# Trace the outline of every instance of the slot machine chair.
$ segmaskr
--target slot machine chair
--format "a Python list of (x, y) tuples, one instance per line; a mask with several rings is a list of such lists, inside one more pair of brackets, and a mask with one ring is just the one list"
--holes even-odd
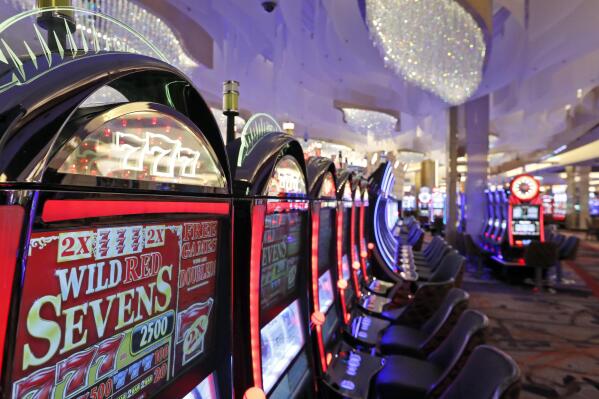
[(458, 288), (452, 288), (440, 306), (433, 314), (430, 318), (417, 327), (411, 327), (398, 324), (391, 325), (383, 332), (378, 345), (378, 351), (385, 355), (390, 355), (397, 354), (420, 358), (424, 358), (439, 346), (448, 335), (455, 325), (460, 316), (468, 308), (469, 294)]
[(535, 268), (535, 290), (540, 291), (543, 285), (543, 276), (549, 268), (557, 265), (558, 261), (558, 249), (554, 243), (548, 242), (541, 243), (537, 241), (532, 241), (527, 247), (524, 253), (524, 260), (527, 266)]
[(518, 399), (521, 387), (521, 375), (519, 367), (511, 357), (498, 349), (488, 345), (481, 345), (476, 347), (468, 359), (464, 367), (450, 386), (439, 398), (444, 399), (485, 399), (489, 398), (500, 399)]
[(377, 398), (382, 399), (403, 397), (413, 399), (437, 397), (453, 382), (476, 346), (484, 343), (486, 330), (489, 323), (487, 317), (478, 311), (466, 310), (461, 316), (454, 328), (441, 345), (424, 359), (419, 359), (402, 355), (387, 356), (385, 365), (375, 378), (374, 385)]

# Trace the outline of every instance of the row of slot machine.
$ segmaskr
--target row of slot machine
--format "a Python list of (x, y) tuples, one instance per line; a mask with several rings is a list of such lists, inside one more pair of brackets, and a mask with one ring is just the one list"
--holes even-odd
[[(411, 194), (405, 194), (401, 202), (401, 210), (403, 217), (418, 215), (421, 222), (425, 224), (432, 223), (437, 219), (442, 220), (445, 225), (447, 221), (446, 202), (446, 194), (437, 188), (433, 188), (432, 194), (428, 187), (423, 187), (417, 197)], [(457, 226), (459, 231), (464, 231), (466, 218), (465, 209), (465, 197), (464, 193), (460, 191), (457, 196)]]
[(561, 224), (565, 223), (567, 211), (567, 194), (564, 192), (560, 192), (558, 193), (547, 193), (542, 195), (543, 210), (544, 218), (546, 224), (554, 223), (557, 224)]
[[(145, 56), (123, 53), (98, 53), (91, 57), (74, 59), (49, 68), (35, 78), (0, 88), (0, 235), (3, 277), (0, 281), (0, 360), (3, 398), (254, 398), (266, 396), (276, 398), (327, 396), (367, 397), (372, 376), (385, 365), (383, 359), (358, 350), (372, 320), (359, 312), (356, 302), (376, 276), (392, 280), (398, 244), (389, 227), (398, 215), (390, 195), (394, 174), (386, 162), (366, 180), (353, 171), (336, 171), (331, 161), (320, 158), (305, 160), (300, 144), (263, 113), (248, 120), (241, 137), (225, 146), (208, 105), (186, 77), (168, 64)], [(34, 60), (22, 60), (24, 70), (32, 70)], [(47, 62), (41, 55), (34, 62)]]
[(512, 180), (509, 186), (493, 186), (485, 191), (487, 202), (487, 214), (484, 223), (480, 243), (482, 248), (489, 253), (498, 261), (503, 264), (513, 264), (524, 265), (523, 258), (524, 248), (534, 240), (544, 242), (544, 224), (542, 199), (540, 195), (540, 184), (535, 178), (529, 175), (519, 175)]

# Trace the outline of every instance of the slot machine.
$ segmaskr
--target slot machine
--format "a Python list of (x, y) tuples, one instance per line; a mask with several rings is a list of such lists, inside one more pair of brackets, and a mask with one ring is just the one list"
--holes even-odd
[(524, 252), (524, 248), (533, 240), (544, 242), (544, 232), (543, 211), (542, 202), (539, 193), (540, 186), (538, 181), (533, 177), (529, 175), (519, 175), (513, 179), (510, 185), (510, 193), (508, 209), (508, 240), (510, 250), (504, 254), (504, 258), (507, 257), (520, 260)]
[(544, 221), (545, 224), (549, 224), (553, 222), (553, 214), (554, 204), (553, 195), (549, 193), (547, 193), (542, 196), (542, 198)]
[(502, 214), (501, 213), (501, 205), (500, 201), (501, 199), (500, 194), (501, 186), (496, 186), (492, 192), (494, 208), (493, 215), (494, 213), (494, 218), (492, 223), (490, 235), (490, 240), (492, 244), (494, 244), (499, 231)]
[(349, 308), (354, 301), (356, 296), (360, 295), (360, 291), (356, 290), (357, 282), (352, 271), (352, 241), (354, 241), (352, 234), (353, 230), (352, 225), (354, 209), (354, 200), (351, 183), (353, 178), (353, 173), (346, 170), (340, 170), (337, 174), (337, 196), (338, 204), (337, 219), (338, 227), (337, 234), (338, 246), (337, 250), (338, 264), (338, 273), (340, 277), (339, 286), (340, 291), (342, 308), (344, 315), (345, 321), (348, 322), (350, 317)]
[(445, 223), (445, 194), (438, 188), (433, 188), (431, 199), (431, 206), (432, 212), (431, 210), (430, 220), (431, 224), (436, 219), (442, 219)]
[(373, 247), (375, 245), (371, 241), (371, 232), (372, 224), (368, 217), (369, 214), (368, 209), (370, 205), (368, 190), (368, 182), (364, 177), (361, 181), (362, 197), (362, 205), (360, 208), (359, 233), (360, 253), (359, 253), (362, 271), (362, 275), (365, 283), (367, 284), (370, 280), (369, 276), (371, 272), (370, 267), (370, 263), (368, 259), (368, 248), (369, 246)]
[(599, 216), (599, 199), (598, 195), (594, 192), (590, 192), (592, 193), (589, 193), (589, 213), (591, 217), (595, 218)]
[(416, 198), (414, 195), (410, 194), (405, 194), (403, 198), (402, 199), (402, 213), (403, 217), (407, 217), (413, 214), (414, 211), (416, 207)]
[(509, 203), (507, 190), (503, 188), (498, 188), (499, 198), (499, 209), (500, 219), (498, 231), (495, 235), (495, 252), (500, 252), (502, 247), (506, 241), (506, 237), (508, 224), (508, 203)]
[[(161, 61), (144, 55), (108, 52), (72, 58), (5, 90), (0, 88), (0, 172), (3, 182), (0, 191), (0, 234), (3, 245), (3, 274), (0, 292), (0, 358), (3, 396), (8, 398), (139, 397), (179, 398), (199, 390), (211, 398), (231, 396), (231, 304), (230, 299), (231, 189), (227, 159), (218, 126), (201, 95), (181, 72)], [(44, 55), (22, 62), (29, 74), (48, 60)]]
[(484, 233), (485, 240), (488, 241), (491, 239), (491, 235), (493, 231), (496, 216), (495, 197), (494, 193), (496, 188), (492, 186), (486, 191), (487, 197), (487, 221)]
[(360, 249), (361, 242), (360, 227), (361, 213), (363, 212), (362, 195), (360, 184), (360, 176), (356, 174), (353, 176), (352, 183), (352, 192), (353, 202), (351, 210), (350, 229), (350, 244), (352, 281), (354, 285), (354, 291), (358, 294), (358, 298), (361, 294), (361, 282), (365, 277), (362, 268), (360, 254), (361, 250)]
[[(315, 362), (320, 381), (319, 398), (334, 397), (367, 398), (371, 379), (382, 367), (383, 359), (359, 351), (345, 341), (344, 337), (353, 334), (357, 336), (368, 323), (377, 325), (377, 321), (371, 322), (369, 317), (361, 315), (354, 307), (355, 295), (347, 296), (347, 291), (353, 291), (353, 287), (343, 276), (343, 267), (347, 276), (349, 266), (339, 266), (337, 252), (346, 253), (342, 248), (343, 236), (349, 233), (342, 230), (343, 221), (335, 220), (337, 211), (335, 197), (335, 168), (331, 161), (324, 158), (310, 158), (307, 165), (309, 190), (312, 201), (312, 229), (313, 233), (311, 259), (313, 309), (312, 318), (312, 334), (315, 352)], [(343, 179), (348, 191), (346, 201), (349, 205), (352, 200), (348, 173), (342, 173)], [(333, 240), (332, 233), (339, 233), (339, 240)], [(387, 321), (379, 320), (384, 326), (388, 325)], [(337, 243), (337, 248), (331, 244)]]
[(563, 224), (566, 220), (567, 208), (567, 204), (568, 198), (564, 188), (559, 191), (554, 191), (553, 216), (553, 221), (559, 223)]
[(235, 397), (252, 396), (251, 392), (260, 392), (271, 398), (315, 397), (315, 380), (310, 339), (309, 266), (310, 230), (304, 157), (301, 145), (290, 135), (284, 133), (273, 118), (265, 114), (255, 114), (244, 126), (241, 137), (228, 144), (227, 148), (232, 168), (235, 212), (234, 247), (234, 316), (235, 324), (233, 341)]
[(431, 210), (430, 211), (431, 206), (432, 196), (430, 190), (430, 188), (426, 187), (421, 187), (420, 191), (418, 195), (418, 218), (421, 223), (428, 223), (430, 218)]

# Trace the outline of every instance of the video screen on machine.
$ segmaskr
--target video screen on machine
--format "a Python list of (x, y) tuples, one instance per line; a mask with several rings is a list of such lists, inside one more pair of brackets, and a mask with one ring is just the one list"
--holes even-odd
[(266, 215), (265, 219), (261, 266), (261, 276), (260, 305), (262, 310), (263, 320), (269, 320), (287, 306), (297, 289), (297, 272), (301, 257), (302, 239), (304, 231), (303, 225), (304, 215), (295, 211), (287, 213), (275, 213)]
[(213, 374), (211, 374), (207, 377), (191, 391), (187, 395), (182, 398), (184, 399), (218, 399), (218, 395), (215, 382), (215, 378)]
[(265, 392), (269, 392), (279, 379), (304, 346), (304, 339), (302, 321), (300, 315), (300, 305), (298, 300), (295, 300), (262, 328), (260, 333), (261, 337), (261, 351), (263, 383)]
[(539, 205), (514, 205), (512, 209), (512, 220), (539, 220)]
[(351, 208), (343, 208), (343, 225), (342, 223), (343, 228), (342, 232), (343, 240), (342, 253), (349, 256), (351, 253), (349, 252), (351, 248), (350, 249), (351, 243), (350, 239), (351, 237)]
[(336, 242), (336, 223), (334, 219), (335, 215), (335, 210), (330, 208), (322, 208), (319, 213), (320, 217), (318, 236), (318, 263), (319, 275), (321, 275), (325, 270), (337, 266), (332, 264), (332, 260), (334, 259), (334, 245)]
[(320, 311), (325, 314), (330, 308), (334, 301), (333, 281), (330, 269), (325, 272), (318, 278), (319, 292), (319, 301)]
[[(170, 220), (162, 222), (87, 226), (55, 231), (33, 232), (29, 240), (30, 252), (28, 256), (16, 334), (14, 366), (12, 372), (12, 398), (38, 397), (42, 386), (54, 393), (53, 398), (86, 397), (102, 391), (105, 397), (120, 397), (133, 390), (140, 395), (153, 393), (175, 378), (184, 368), (204, 358), (214, 348), (217, 265), (219, 222), (210, 218), (187, 221)], [(86, 378), (67, 377), (80, 374)]]

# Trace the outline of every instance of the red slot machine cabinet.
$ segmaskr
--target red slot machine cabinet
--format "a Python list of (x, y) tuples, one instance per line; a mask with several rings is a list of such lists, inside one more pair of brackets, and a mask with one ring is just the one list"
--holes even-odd
[[(117, 398), (134, 394), (151, 398), (181, 398), (196, 388), (220, 397), (230, 397), (231, 366), (230, 279), (231, 210), (229, 168), (219, 129), (202, 97), (179, 71), (162, 62), (145, 56), (110, 52), (87, 58), (75, 58), (1, 94), (0, 190), (3, 255), (0, 297), (3, 396), (9, 398), (64, 398), (68, 397)], [(36, 62), (47, 62), (42, 55)]]
[[(335, 219), (336, 213), (335, 184), (335, 166), (330, 160), (323, 158), (310, 158), (307, 165), (309, 190), (312, 201), (312, 277), (313, 301), (312, 332), (315, 354), (315, 361), (320, 379), (319, 398), (334, 397), (367, 398), (371, 379), (382, 367), (382, 359), (356, 350), (360, 346), (359, 325), (369, 323), (370, 317), (361, 314), (354, 306), (354, 301), (345, 302), (347, 290), (354, 290), (347, 280), (337, 278), (340, 274), (338, 267), (336, 245), (330, 245), (338, 242), (339, 247), (343, 239), (335, 240), (334, 233), (344, 234), (341, 228), (343, 221), (338, 224)], [(345, 177), (350, 173), (342, 173), (348, 192), (351, 190), (350, 183)], [(351, 203), (351, 195), (346, 195), (346, 202)]]
[(354, 173), (347, 170), (338, 170), (337, 177), (337, 198), (338, 202), (337, 219), (337, 251), (338, 271), (339, 279), (338, 286), (342, 296), (341, 300), (345, 321), (349, 323), (350, 315), (349, 308), (352, 307), (357, 295), (361, 295), (356, 290), (356, 285), (354, 282), (351, 263), (352, 259), (351, 250), (352, 252), (351, 239), (352, 228), (351, 228), (353, 204), (354, 204), (351, 184)]
[(514, 178), (510, 184), (510, 194), (508, 206), (508, 246), (502, 253), (503, 258), (515, 261), (520, 265), (524, 265), (522, 257), (526, 246), (533, 240), (544, 242), (544, 233), (543, 210), (542, 201), (540, 195), (540, 183), (532, 176), (524, 174)]
[(366, 287), (370, 282), (371, 278), (370, 277), (372, 271), (370, 270), (369, 253), (368, 249), (369, 245), (373, 247), (374, 245), (371, 240), (371, 230), (372, 224), (369, 218), (369, 207), (370, 205), (368, 189), (368, 179), (362, 178), (360, 183), (362, 194), (362, 206), (360, 207), (359, 234), (359, 238), (360, 260)]
[(310, 226), (304, 155), (300, 145), (292, 136), (280, 132), (277, 122), (265, 114), (256, 114), (246, 124), (240, 138), (227, 145), (234, 178), (235, 227), (234, 232), (234, 381), (235, 397), (242, 398), (249, 389), (262, 391), (268, 398), (314, 397), (316, 383), (310, 338), (310, 305), (309, 301), (310, 277)]
[(350, 245), (352, 281), (354, 285), (354, 290), (359, 293), (357, 297), (361, 297), (362, 281), (368, 277), (364, 275), (360, 259), (360, 244), (361, 240), (360, 231), (360, 224), (362, 208), (362, 193), (360, 185), (360, 179), (359, 175), (355, 174), (352, 180), (352, 195), (353, 201), (351, 210), (350, 231)]

